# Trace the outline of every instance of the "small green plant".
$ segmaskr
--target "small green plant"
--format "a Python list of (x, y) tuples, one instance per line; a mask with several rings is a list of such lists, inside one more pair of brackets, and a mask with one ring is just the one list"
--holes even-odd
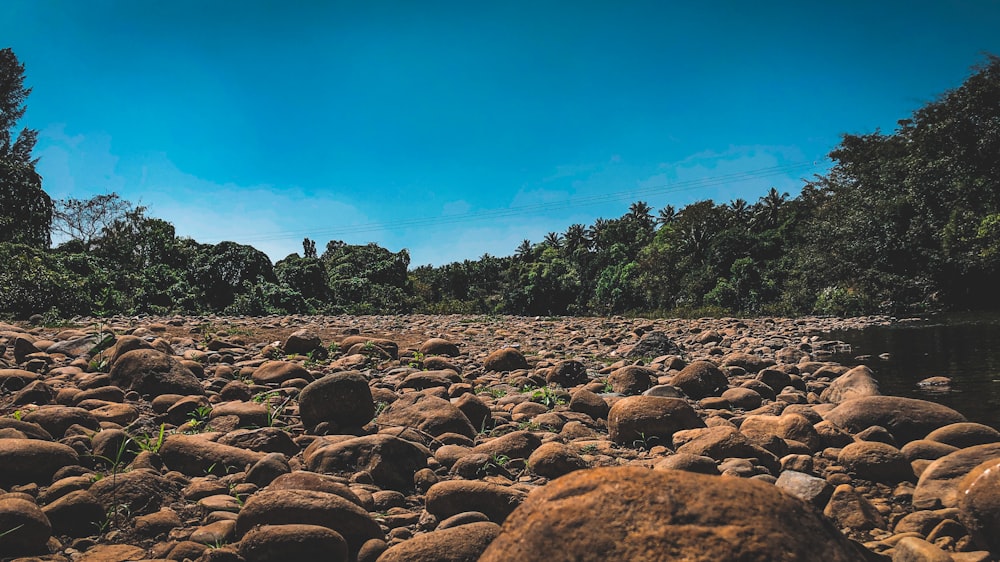
[(633, 448), (642, 449), (650, 449), (653, 445), (661, 439), (657, 436), (653, 435), (647, 437), (644, 432), (639, 432), (639, 439), (634, 440), (632, 444)]
[(413, 356), (409, 363), (409, 367), (416, 369), (420, 369), (423, 368), (423, 361), (425, 358), (424, 354), (419, 352), (414, 352)]
[(551, 387), (545, 387), (534, 391), (531, 396), (531, 400), (542, 404), (550, 408), (556, 405), (562, 405), (566, 403), (566, 400), (558, 395)]
[(614, 391), (613, 387), (610, 381), (609, 380), (605, 380), (603, 386), (601, 390), (601, 393), (613, 393)]
[(385, 410), (389, 404), (383, 401), (379, 401), (375, 403), (375, 409), (372, 421), (375, 421)]
[(147, 451), (155, 454), (159, 452), (163, 444), (165, 437), (165, 424), (161, 424), (157, 435), (143, 434), (132, 439), (138, 447), (143, 451)]
[(207, 422), (209, 419), (212, 412), (212, 407), (207, 405), (199, 406), (187, 415), (192, 420), (201, 423)]
[(270, 349), (264, 355), (269, 359), (277, 361), (285, 359), (285, 356), (281, 350), (281, 349), (274, 347)]
[(478, 471), (482, 475), (489, 475), (507, 472), (505, 468), (511, 461), (510, 456), (499, 454), (492, 454), (489, 459)]
[(517, 426), (519, 430), (533, 431), (537, 431), (542, 429), (542, 427), (539, 423), (531, 421), (523, 421), (519, 422)]
[(21, 421), (23, 415), (23, 411), (19, 409), (17, 410), (16, 410), (11, 414), (12, 418), (18, 421)]
[(275, 426), (278, 420), (292, 399), (292, 396), (287, 396), (277, 407), (273, 407), (271, 401), (269, 400), (265, 403), (267, 407), (266, 423), (270, 427)]
[(506, 396), (507, 391), (501, 388), (496, 387), (492, 387), (480, 386), (475, 389), (475, 394), (485, 393), (496, 399)]
[(341, 351), (340, 344), (336, 342), (332, 342), (327, 346), (327, 350), (330, 356), (338, 355)]
[(580, 454), (585, 454), (592, 455), (597, 453), (598, 449), (597, 445), (593, 444), (589, 444), (584, 446), (580, 450)]

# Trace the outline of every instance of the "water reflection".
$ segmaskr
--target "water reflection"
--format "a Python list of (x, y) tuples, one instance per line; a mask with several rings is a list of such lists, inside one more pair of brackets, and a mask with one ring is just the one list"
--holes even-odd
[[(834, 359), (849, 366), (863, 362), (872, 368), (884, 394), (920, 398), (944, 404), (959, 411), (972, 421), (984, 423), (1000, 429), (1000, 316), (948, 316), (871, 328), (830, 333), (829, 337), (850, 343), (853, 348), (851, 355), (838, 355)], [(921, 380), (935, 376), (943, 376), (952, 378), (951, 388), (917, 386)], [(853, 358), (862, 355), (872, 356), (862, 361)], [(888, 352), (888, 360), (878, 357)]]

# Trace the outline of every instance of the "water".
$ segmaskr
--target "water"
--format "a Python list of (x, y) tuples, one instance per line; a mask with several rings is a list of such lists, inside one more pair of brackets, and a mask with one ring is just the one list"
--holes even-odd
[[(968, 419), (1000, 429), (1000, 315), (943, 316), (912, 322), (830, 333), (828, 337), (850, 343), (852, 347), (851, 355), (834, 357), (841, 363), (851, 365), (863, 362), (873, 369), (883, 394), (925, 399), (946, 405), (964, 414)], [(916, 383), (931, 376), (944, 376), (952, 378), (950, 389), (922, 388)], [(873, 357), (860, 361), (854, 357), (868, 355)], [(878, 357), (885, 353), (890, 354), (886, 360)]]

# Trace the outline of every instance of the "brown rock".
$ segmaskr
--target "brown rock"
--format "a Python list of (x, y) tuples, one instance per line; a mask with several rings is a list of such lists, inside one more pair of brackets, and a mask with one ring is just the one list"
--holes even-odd
[(46, 544), (51, 535), (52, 529), (49, 520), (37, 505), (20, 497), (0, 497), (0, 552), (3, 557), (21, 555), (47, 554)]
[(967, 421), (964, 416), (948, 407), (927, 401), (909, 398), (889, 396), (872, 396), (869, 397), (847, 400), (825, 414), (824, 418), (852, 433), (857, 433), (872, 426), (880, 426), (889, 430), (899, 444), (922, 438), (935, 429), (954, 423)]
[(895, 484), (905, 480), (913, 481), (914, 477), (909, 462), (899, 450), (885, 443), (870, 441), (859, 441), (842, 448), (838, 456), (838, 463), (845, 467), (859, 478), (876, 482)]
[(947, 553), (935, 545), (922, 539), (915, 537), (905, 537), (898, 541), (893, 549), (892, 558), (892, 562), (953, 562), (953, 558)]
[(755, 373), (764, 368), (776, 364), (771, 360), (762, 358), (756, 355), (740, 352), (733, 352), (723, 357), (721, 364), (726, 367), (734, 366), (742, 368), (748, 373)]
[(489, 371), (498, 371), (503, 372), (529, 368), (528, 364), (523, 354), (518, 350), (514, 348), (504, 348), (493, 352), (484, 360), (483, 365), (484, 370)]
[(45, 506), (43, 511), (50, 522), (55, 534), (77, 537), (89, 536), (96, 533), (104, 522), (107, 514), (105, 509), (101, 503), (93, 494), (83, 490), (76, 490), (68, 493)]
[(411, 393), (403, 396), (391, 404), (378, 416), (377, 421), (380, 427), (394, 426), (409, 427), (418, 429), (436, 437), (445, 433), (456, 433), (471, 438), (476, 435), (476, 431), (466, 416), (456, 407), (447, 400), (421, 393)]
[(208, 473), (225, 474), (242, 470), (254, 464), (263, 457), (263, 453), (217, 443), (200, 436), (174, 434), (167, 437), (162, 444), (159, 454), (166, 466), (185, 474), (200, 476)]
[(30, 412), (21, 418), (25, 422), (38, 424), (53, 436), (62, 437), (68, 428), (73, 425), (78, 425), (96, 431), (100, 426), (96, 417), (88, 411), (82, 408), (57, 405), (47, 405)]
[(728, 380), (725, 374), (713, 363), (706, 361), (695, 361), (689, 364), (670, 380), (670, 384), (679, 388), (689, 397), (695, 400), (699, 400), (707, 397), (720, 395), (728, 386)]
[(480, 560), (486, 562), (515, 560), (533, 562), (629, 560), (636, 562), (674, 560), (725, 562), (741, 560), (811, 560), (820, 551), (827, 562), (864, 560), (838, 531), (804, 503), (786, 495), (769, 484), (747, 480), (720, 478), (677, 471), (659, 471), (622, 467), (576, 471), (533, 492), (522, 506), (514, 512)]
[(45, 484), (49, 483), (56, 471), (65, 466), (79, 463), (78, 454), (70, 447), (63, 444), (33, 439), (5, 438), (0, 440), (0, 486), (8, 486), (32, 483)]
[(616, 402), (608, 413), (608, 429), (611, 440), (619, 444), (632, 445), (640, 440), (645, 446), (669, 444), (674, 433), (681, 430), (704, 427), (704, 423), (694, 410), (682, 399), (647, 396), (634, 396), (624, 398)]
[(309, 373), (303, 366), (295, 362), (283, 361), (267, 361), (254, 370), (251, 376), (252, 380), (258, 384), (271, 384), (278, 385), (284, 382), (294, 379), (303, 379), (311, 381), (313, 377)]
[(707, 428), (690, 430), (684, 433), (685, 440), (684, 444), (677, 443), (676, 435), (674, 440), (677, 447), (676, 452), (709, 457), (719, 461), (731, 458), (756, 458), (773, 473), (777, 473), (779, 466), (777, 458), (767, 450), (753, 443), (732, 426), (721, 425)]
[(20, 369), (4, 369), (0, 368), (0, 391), (15, 391), (23, 389), (24, 387), (40, 378), (39, 374), (33, 372)]
[(329, 476), (307, 471), (294, 471), (278, 477), (269, 484), (268, 490), (309, 490), (335, 494), (357, 505), (362, 506), (362, 500), (346, 485)]
[(608, 382), (611, 386), (613, 391), (619, 393), (626, 395), (636, 395), (641, 393), (653, 386), (655, 380), (656, 374), (654, 370), (644, 367), (633, 365), (629, 365), (615, 370), (608, 377)]
[(526, 495), (524, 492), (508, 487), (481, 481), (452, 480), (436, 483), (427, 491), (425, 509), (440, 520), (468, 511), (480, 511), (489, 517), (494, 523), (501, 523), (523, 500)]
[(958, 485), (958, 498), (959, 519), (969, 531), (977, 544), (994, 552), (1000, 551), (1000, 458), (994, 458), (979, 465), (967, 474)]
[(248, 562), (286, 562), (298, 560), (322, 560), (326, 562), (346, 562), (350, 560), (347, 542), (339, 533), (326, 527), (308, 524), (285, 524), (281, 525), (265, 525), (249, 531), (239, 543), (239, 554)]
[(477, 454), (483, 454), (489, 456), (505, 456), (511, 459), (519, 458), (526, 459), (541, 445), (541, 438), (528, 431), (515, 431), (487, 441), (473, 448), (470, 453)]
[(927, 440), (941, 443), (959, 448), (965, 448), (985, 444), (1000, 442), (1000, 431), (983, 424), (968, 422), (962, 422), (948, 425), (934, 430), (926, 436)]
[(439, 530), (418, 536), (389, 548), (378, 558), (379, 562), (422, 562), (432, 560), (438, 562), (476, 562), (492, 541), (499, 534), (500, 526), (491, 522), (475, 522)]
[(863, 496), (848, 484), (842, 484), (836, 487), (825, 508), (823, 513), (841, 527), (845, 527), (855, 531), (862, 531), (874, 529), (886, 529), (886, 522), (874, 506)]
[(384, 434), (376, 434), (350, 439), (320, 448), (311, 455), (308, 461), (309, 470), (324, 473), (353, 473), (361, 471), (368, 472), (376, 485), (395, 490), (411, 490), (414, 485), (414, 474), (419, 470), (426, 467), (429, 451), (408, 441)]
[(318, 349), (322, 349), (322, 340), (318, 334), (308, 329), (301, 329), (294, 332), (288, 336), (282, 346), (283, 351), (287, 354), (296, 354), (305, 355)]
[(863, 364), (853, 368), (837, 378), (822, 392), (821, 397), (822, 401), (837, 404), (853, 399), (881, 395), (878, 384), (871, 369)]
[(111, 474), (97, 481), (89, 488), (89, 492), (100, 501), (104, 508), (106, 513), (123, 508), (132, 516), (146, 514), (157, 511), (163, 504), (164, 500), (178, 493), (179, 486), (161, 476), (155, 471), (148, 469), (137, 469), (131, 471)]
[(912, 505), (918, 509), (934, 509), (940, 507), (957, 507), (960, 491), (959, 485), (964, 477), (978, 466), (993, 459), (1000, 458), (1000, 444), (984, 444), (955, 451), (932, 462), (921, 474), (913, 494)]
[(419, 352), (426, 357), (433, 356), (439, 356), (456, 357), (460, 355), (459, 346), (452, 342), (442, 338), (432, 338), (425, 341), (419, 348)]
[(606, 401), (600, 396), (584, 388), (574, 391), (569, 402), (569, 407), (571, 411), (583, 413), (595, 420), (607, 417), (610, 408)]
[(304, 425), (310, 429), (322, 422), (328, 422), (337, 427), (360, 427), (370, 422), (376, 413), (373, 398), (366, 378), (358, 371), (348, 371), (324, 376), (304, 387), (299, 396), (299, 407)]
[(563, 360), (548, 369), (546, 373), (546, 382), (549, 384), (557, 384), (566, 388), (571, 388), (589, 382), (589, 379), (586, 368), (583, 363), (575, 360)]
[(147, 398), (163, 394), (180, 394), (185, 395), (204, 394), (204, 389), (194, 374), (177, 359), (159, 351), (151, 349), (138, 349), (124, 353), (116, 359), (110, 373), (112, 383), (125, 390), (133, 390)]
[(376, 538), (384, 540), (384, 535), (378, 525), (364, 509), (338, 495), (308, 490), (298, 490), (294, 493), (290, 493), (286, 490), (275, 490), (267, 489), (256, 493), (248, 499), (241, 510), (237, 519), (237, 535), (242, 537), (252, 529), (260, 525), (290, 525), (295, 524), (318, 525), (336, 531), (346, 540), (349, 556), (354, 558), (365, 541)]
[(528, 458), (528, 465), (534, 473), (551, 479), (557, 478), (576, 470), (587, 468), (587, 464), (582, 457), (565, 445), (557, 442), (548, 442), (538, 447)]

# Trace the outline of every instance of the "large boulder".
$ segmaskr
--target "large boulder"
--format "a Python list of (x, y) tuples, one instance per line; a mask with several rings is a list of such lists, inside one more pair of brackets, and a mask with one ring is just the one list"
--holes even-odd
[(916, 399), (891, 396), (870, 396), (845, 401), (825, 414), (825, 419), (854, 434), (873, 426), (880, 426), (889, 430), (899, 445), (922, 438), (935, 429), (954, 423), (967, 421), (965, 417), (953, 409), (932, 402)]
[(646, 446), (670, 444), (674, 433), (683, 430), (704, 427), (704, 422), (684, 399), (649, 396), (630, 396), (617, 401), (611, 408), (608, 414), (608, 429), (611, 440), (619, 444), (631, 445), (636, 444)]
[(312, 380), (312, 376), (307, 369), (298, 363), (287, 361), (267, 361), (254, 370), (251, 376), (255, 383), (264, 385), (271, 384), (278, 385), (287, 381), (295, 379), (299, 379)]
[(441, 521), (458, 514), (473, 511), (478, 511), (484, 514), (494, 523), (502, 523), (507, 517), (524, 499), (526, 495), (523, 491), (510, 487), (483, 481), (457, 480), (450, 480), (433, 484), (427, 492), (425, 509)]
[(0, 442), (0, 487), (33, 483), (48, 485), (56, 471), (65, 466), (78, 464), (79, 460), (78, 455), (74, 449), (64, 444), (35, 439), (3, 438)]
[(352, 473), (367, 471), (376, 485), (385, 488), (403, 491), (412, 489), (414, 484), (413, 477), (415, 472), (427, 466), (429, 451), (409, 441), (384, 434), (375, 434), (356, 438), (331, 444), (317, 450), (308, 458), (308, 468), (313, 471), (324, 473)]
[(305, 386), (299, 396), (299, 409), (302, 421), (308, 430), (314, 428), (320, 423), (327, 422), (338, 428), (346, 428), (361, 427), (370, 422), (375, 414), (375, 406), (370, 388), (364, 375), (356, 371), (348, 371), (325, 376)]
[(52, 534), (52, 527), (47, 517), (37, 505), (25, 499), (17, 497), (0, 497), (0, 555), (6, 560), (8, 556), (48, 554), (46, 544)]
[(112, 383), (123, 389), (135, 391), (148, 398), (165, 394), (198, 395), (204, 394), (204, 389), (196, 376), (176, 358), (159, 351), (151, 349), (136, 349), (122, 354), (115, 362), (110, 373)]
[(305, 524), (288, 524), (284, 525), (263, 525), (248, 532), (239, 543), (239, 554), (249, 562), (285, 562), (291, 560), (322, 560), (328, 562), (346, 562), (350, 560), (346, 541), (339, 533), (324, 526)]
[(978, 465), (963, 478), (958, 487), (959, 493), (958, 507), (960, 520), (970, 532), (975, 542), (993, 552), (1000, 552), (1000, 457)]
[(171, 495), (177, 494), (180, 485), (165, 478), (152, 469), (137, 469), (126, 472), (114, 473), (101, 478), (90, 487), (89, 491), (104, 507), (106, 513), (122, 510), (133, 516), (152, 513), (158, 510)]
[(318, 334), (309, 329), (301, 329), (294, 332), (288, 336), (282, 346), (283, 351), (287, 354), (293, 354), (306, 355), (318, 349), (322, 349), (322, 339)]
[(644, 335), (626, 354), (626, 358), (654, 358), (666, 355), (676, 355), (681, 353), (680, 347), (661, 331), (653, 331)]
[(864, 365), (859, 365), (833, 380), (829, 386), (822, 392), (821, 399), (825, 402), (837, 404), (853, 399), (881, 395), (878, 384), (870, 368)]
[(645, 367), (634, 365), (628, 365), (613, 371), (608, 377), (607, 382), (610, 384), (613, 391), (625, 395), (637, 395), (642, 393), (652, 387), (656, 378), (657, 373), (652, 369)]
[(916, 509), (933, 509), (941, 507), (952, 508), (958, 505), (960, 493), (960, 483), (971, 471), (985, 462), (1000, 458), (1000, 443), (991, 443), (957, 450), (934, 461), (923, 470), (913, 494), (912, 503)]
[(504, 524), (500, 534), (481, 557), (480, 562), (518, 561), (537, 562), (626, 560), (637, 562), (672, 560), (707, 562), (790, 560), (813, 560), (819, 552), (827, 562), (860, 562), (865, 558), (836, 528), (805, 503), (782, 492), (768, 483), (734, 478), (721, 478), (673, 470), (659, 471), (630, 467), (579, 470), (535, 490)]
[(378, 425), (382, 427), (393, 426), (415, 428), (436, 437), (444, 433), (457, 433), (471, 438), (476, 435), (476, 431), (472, 424), (462, 411), (450, 402), (441, 398), (421, 393), (411, 393), (403, 396), (390, 404), (377, 418)]
[(671, 379), (670, 384), (681, 389), (688, 397), (697, 400), (711, 396), (718, 396), (728, 387), (728, 380), (726, 376), (714, 363), (707, 361), (695, 361), (689, 364)]

